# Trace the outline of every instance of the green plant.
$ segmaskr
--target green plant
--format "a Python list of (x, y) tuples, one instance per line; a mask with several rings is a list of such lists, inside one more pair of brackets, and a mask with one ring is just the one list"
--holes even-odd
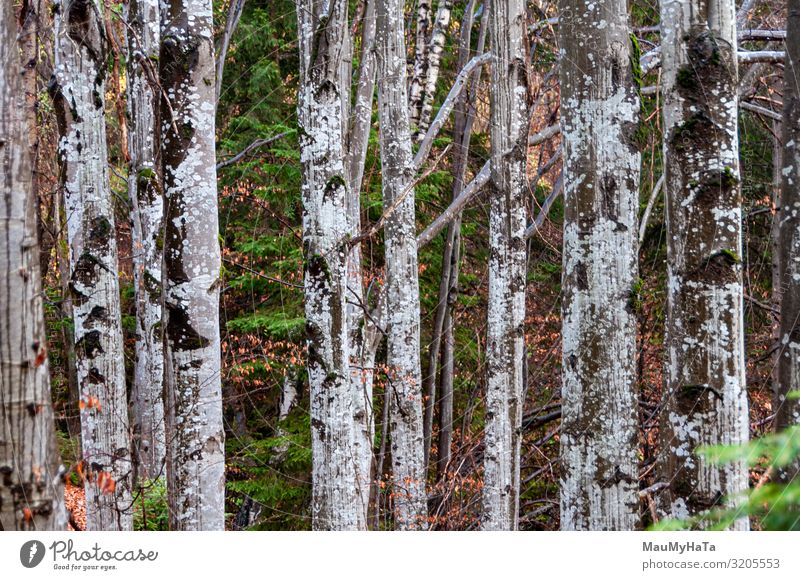
[(164, 477), (153, 480), (146, 480), (141, 483), (138, 493), (134, 495), (134, 531), (163, 531), (169, 529), (166, 481)]
[(749, 517), (759, 529), (774, 531), (800, 531), (800, 478), (796, 477), (790, 479), (789, 483), (767, 482), (781, 472), (796, 473), (800, 459), (800, 425), (795, 425), (780, 432), (759, 438), (742, 445), (724, 445), (703, 447), (697, 450), (710, 461), (719, 464), (743, 461), (751, 466), (763, 469), (764, 475), (759, 483), (740, 497), (728, 498), (733, 507), (715, 508), (687, 519), (666, 519), (653, 526), (652, 530), (663, 531), (697, 529), (720, 530), (728, 529), (738, 518)]

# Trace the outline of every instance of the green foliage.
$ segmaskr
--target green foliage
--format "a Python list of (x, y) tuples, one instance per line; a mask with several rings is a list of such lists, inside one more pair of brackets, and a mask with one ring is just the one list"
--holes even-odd
[[(651, 528), (658, 531), (697, 529), (723, 530), (729, 528), (738, 518), (751, 517), (762, 530), (800, 531), (800, 478), (795, 478), (788, 483), (765, 483), (747, 491), (742, 497), (729, 498), (735, 503), (735, 507), (716, 508), (693, 517), (681, 520), (673, 519), (663, 520)], [(763, 468), (768, 476), (773, 476), (785, 469), (790, 473), (797, 469), (800, 458), (800, 426), (792, 426), (784, 431), (759, 438), (742, 445), (724, 445), (700, 447), (698, 451), (714, 464), (724, 464), (742, 461), (751, 466)]]
[(166, 478), (162, 477), (155, 480), (144, 480), (135, 494), (133, 518), (135, 531), (165, 531), (169, 529), (169, 512), (167, 500)]
[[(310, 523), (308, 511), (311, 494), (310, 482), (307, 478), (311, 468), (310, 418), (307, 409), (294, 411), (275, 431), (271, 436), (258, 440), (236, 440), (230, 443), (228, 450), (230, 471), (235, 475), (226, 483), (234, 505), (240, 507), (246, 495), (266, 507), (261, 520), (253, 529), (262, 530), (289, 530), (308, 529)], [(237, 473), (247, 474), (247, 479), (234, 478)]]

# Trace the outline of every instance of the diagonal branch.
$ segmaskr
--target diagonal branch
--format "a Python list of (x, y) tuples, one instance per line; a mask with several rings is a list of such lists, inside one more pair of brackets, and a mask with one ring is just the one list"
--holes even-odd
[(413, 167), (414, 171), (418, 171), (428, 156), (433, 145), (433, 141), (443, 126), (454, 107), (467, 82), (471, 73), (476, 69), (490, 61), (492, 57), (490, 53), (485, 53), (471, 59), (458, 75), (447, 97), (438, 112), (436, 117), (428, 129), (413, 160)]

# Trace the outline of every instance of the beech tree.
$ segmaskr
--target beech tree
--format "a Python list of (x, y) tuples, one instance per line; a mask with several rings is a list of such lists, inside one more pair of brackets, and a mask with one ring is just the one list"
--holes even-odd
[(219, 302), (221, 257), (219, 243), (215, 148), (215, 68), (211, 1), (207, 0), (171, 0), (162, 6), (160, 39), (159, 74), (162, 90), (160, 114), (162, 135), (161, 164), (164, 186), (164, 249), (163, 292), (167, 466), (171, 529), (179, 530), (222, 530), (224, 525), (225, 464), (220, 365)]
[[(662, 511), (675, 517), (685, 518), (717, 505), (723, 496), (730, 498), (748, 488), (748, 469), (743, 461), (720, 466), (695, 451), (699, 445), (740, 444), (749, 439), (748, 403), (745, 383), (743, 317), (741, 202), (737, 128), (738, 82), (735, 8), (733, 0), (684, 1), (666, 0), (661, 3), (662, 82), (668, 275), (665, 382), (665, 406), (660, 433), (662, 438), (661, 478), (669, 484), (662, 496)], [(736, 521), (735, 529), (747, 529), (747, 517)]]
[(136, 359), (132, 389), (133, 430), (137, 466), (144, 477), (157, 478), (164, 474), (166, 449), (163, 395), (164, 366), (161, 299), (162, 295), (163, 225), (163, 199), (159, 176), (161, 172), (159, 132), (161, 128), (159, 120), (160, 99), (157, 64), (160, 45), (159, 0), (137, 0), (127, 3), (126, 21), (128, 55), (127, 66), (128, 147), (130, 159), (128, 185), (129, 196), (132, 204), (132, 224), (133, 267), (136, 305)]
[(523, 400), (523, 377), (526, 264), (524, 195), (527, 190), (526, 172), (528, 131), (527, 99), (526, 7), (523, 0), (493, 1), (489, 17), (490, 44), (493, 57), (491, 103), (491, 201), (489, 221), (489, 241), (490, 247), (487, 340), (487, 378), (483, 508), (483, 528), (490, 530), (514, 530), (518, 525), (520, 457), (520, 434)]
[(777, 364), (776, 406), (777, 414), (776, 426), (780, 429), (800, 423), (800, 401), (786, 397), (790, 392), (800, 390), (800, 0), (787, 0), (786, 58), (784, 72), (782, 138), (783, 148), (782, 165), (779, 169), (781, 177), (780, 197), (776, 219), (778, 226), (777, 262), (778, 266), (777, 279), (780, 291), (780, 325)]
[(403, 6), (400, 0), (379, 0), (377, 7), (377, 48), (378, 106), (384, 214), (386, 218), (384, 231), (386, 271), (387, 329), (388, 403), (390, 407), (392, 474), (395, 525), (401, 530), (424, 529), (427, 525), (427, 500), (425, 492), (425, 477), (420, 356), (420, 325), (418, 269), (415, 221), (414, 173), (412, 162), (410, 125), (407, 101)]
[(559, 24), (561, 97), (561, 130), (563, 138), (564, 220), (562, 335), (561, 528), (568, 530), (596, 530), (633, 529), (638, 523), (638, 435), (636, 380), (636, 321), (631, 295), (636, 292), (638, 240), (637, 214), (640, 156), (634, 135), (639, 118), (639, 100), (632, 73), (625, 0), (604, 0), (588, 6), (581, 1), (563, 0)]
[(308, 354), (307, 365), (311, 398), (312, 466), (312, 526), (318, 530), (365, 529), (366, 512), (356, 499), (357, 462), (353, 460), (355, 439), (353, 391), (351, 381), (346, 307), (347, 295), (347, 245), (349, 226), (347, 208), (348, 177), (345, 168), (344, 130), (346, 126), (343, 99), (349, 99), (350, 83), (344, 84), (342, 72), (347, 33), (347, 2), (334, 0), (327, 6), (313, 0), (303, 0), (297, 4), (300, 64), (300, 85), (298, 97), (298, 118), (303, 176), (302, 182), (305, 307)]
[(60, 186), (63, 192), (69, 250), (69, 284), (72, 301), (78, 387), (80, 392), (81, 433), (87, 512), (87, 529), (92, 530), (130, 530), (132, 525), (131, 485), (132, 473), (121, 321), (114, 211), (108, 173), (105, 113), (105, 81), (108, 46), (101, 4), (93, 0), (63, 0), (55, 6), (55, 69), (51, 89), (59, 127)]
[(63, 467), (57, 452), (42, 301), (42, 291), (36, 230), (36, 206), (24, 115), (25, 111), (12, 2), (1, 2), (0, 7), (0, 270), (3, 274), (3, 282), (0, 286), (0, 530), (64, 530), (66, 526), (63, 492)]
[[(361, 244), (354, 244), (349, 248), (347, 262), (347, 328), (351, 387), (353, 398), (354, 432), (354, 452), (357, 467), (356, 484), (360, 505), (366, 521), (370, 498), (374, 458), (373, 449), (375, 430), (373, 399), (374, 365), (382, 334), (375, 322), (375, 317), (370, 313), (369, 294), (364, 290)], [(375, 90), (376, 63), (375, 46), (376, 16), (376, 0), (367, 0), (362, 22), (360, 63), (354, 103), (350, 119), (345, 121), (347, 125), (345, 162), (348, 179), (346, 199), (349, 234), (353, 238), (361, 234), (361, 192), (371, 127)], [(343, 89), (348, 86), (349, 78), (342, 78)], [(342, 98), (348, 98), (347, 90), (343, 90)]]

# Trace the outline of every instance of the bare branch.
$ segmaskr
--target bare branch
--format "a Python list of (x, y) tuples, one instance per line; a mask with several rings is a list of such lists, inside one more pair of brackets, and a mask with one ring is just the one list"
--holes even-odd
[(438, 112), (436, 117), (428, 129), (413, 160), (413, 167), (414, 171), (418, 171), (426, 159), (430, 152), (433, 142), (449, 116), (466, 84), (469, 77), (472, 72), (481, 66), (489, 62), (492, 58), (490, 53), (484, 53), (484, 54), (474, 57), (459, 73), (447, 97)]
[(443, 213), (432, 222), (417, 238), (417, 243), (418, 249), (426, 245), (430, 242), (462, 211), (490, 179), (490, 163), (488, 160), (480, 171)]
[(259, 139), (253, 142), (239, 153), (228, 159), (217, 163), (216, 167), (217, 171), (225, 167), (235, 164), (253, 150), (266, 146), (289, 135), (292, 131), (286, 131), (266, 139)]

